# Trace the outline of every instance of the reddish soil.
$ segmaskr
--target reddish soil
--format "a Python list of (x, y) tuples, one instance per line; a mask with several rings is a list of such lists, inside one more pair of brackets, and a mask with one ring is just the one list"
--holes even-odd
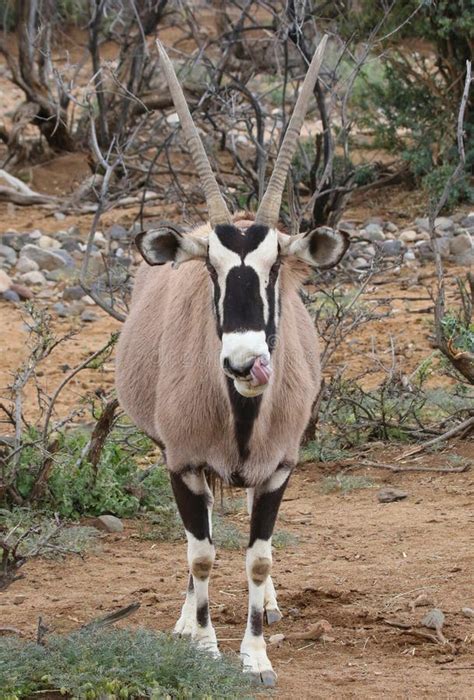
[[(452, 475), (428, 474), (398, 475), (371, 470), (368, 474), (376, 485), (392, 484), (409, 492), (407, 500), (383, 505), (378, 503), (375, 488), (325, 495), (320, 486), (330, 467), (300, 466), (281, 509), (280, 526), (299, 537), (299, 543), (274, 552), (274, 575), (284, 619), (266, 632), (270, 634), (303, 631), (321, 618), (331, 622), (333, 642), (283, 641), (280, 647), (269, 646), (269, 653), (279, 677), (278, 698), (432, 698), (472, 699), (473, 640), (474, 622), (462, 615), (462, 607), (473, 607), (472, 501), (474, 481), (470, 472)], [(58, 632), (74, 629), (90, 620), (135, 601), (141, 601), (141, 609), (125, 623), (169, 631), (177, 618), (186, 584), (185, 546), (139, 540), (136, 523), (128, 522), (123, 535), (105, 535), (100, 553), (58, 562), (36, 560), (24, 565), (24, 578), (14, 583), (0, 598), (2, 625), (13, 625), (29, 637), (34, 637), (39, 614), (47, 625)], [(244, 630), (246, 611), (246, 589), (243, 552), (220, 551), (211, 584), (212, 615), (222, 650), (236, 653)], [(417, 607), (413, 612), (408, 605), (424, 592), (435, 606), (442, 609), (446, 617), (444, 632), (450, 644), (445, 646), (389, 625), (386, 621), (418, 625), (429, 607)], [(26, 595), (22, 605), (12, 604), (17, 593)], [(240, 523), (246, 518), (240, 514), (233, 519)]]

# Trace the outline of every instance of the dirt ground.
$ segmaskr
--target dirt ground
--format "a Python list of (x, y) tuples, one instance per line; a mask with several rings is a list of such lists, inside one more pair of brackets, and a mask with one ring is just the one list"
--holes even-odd
[[(274, 578), (284, 619), (265, 631), (269, 634), (303, 631), (322, 618), (333, 626), (333, 642), (285, 641), (278, 647), (270, 646), (269, 653), (279, 678), (277, 698), (438, 698), (458, 700), (472, 698), (473, 643), (474, 621), (464, 616), (461, 608), (473, 606), (473, 478), (470, 472), (451, 475), (429, 474), (396, 475), (371, 471), (374, 487), (344, 494), (323, 492), (322, 480), (332, 469), (309, 465), (298, 469), (282, 506), (280, 526), (298, 537), (298, 543), (274, 552)], [(17, 626), (27, 637), (34, 637), (39, 617), (55, 631), (67, 631), (136, 600), (142, 603), (139, 611), (126, 623), (168, 631), (177, 619), (186, 584), (185, 546), (140, 540), (135, 522), (127, 522), (124, 534), (104, 536), (99, 553), (67, 558), (64, 562), (32, 561), (23, 567), (24, 576), (0, 596), (0, 624)], [(211, 582), (211, 611), (222, 651), (237, 652), (244, 628), (246, 612), (246, 585), (243, 552), (220, 550)], [(449, 646), (418, 637), (387, 622), (418, 625), (429, 607), (410, 608), (410, 603), (425, 592), (433, 607), (441, 607), (446, 617), (444, 630)], [(382, 505), (376, 499), (377, 487), (388, 484), (407, 490), (407, 500)], [(26, 596), (20, 606), (13, 603), (18, 593)], [(241, 524), (245, 517), (237, 515), (233, 518)]]

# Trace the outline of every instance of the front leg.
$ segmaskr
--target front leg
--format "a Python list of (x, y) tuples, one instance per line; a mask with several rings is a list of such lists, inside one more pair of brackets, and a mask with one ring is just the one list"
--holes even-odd
[(268, 658), (263, 633), (263, 617), (265, 602), (265, 589), (270, 573), (272, 561), (271, 544), (271, 539), (280, 504), (291, 473), (291, 467), (286, 464), (281, 464), (275, 473), (263, 484), (254, 490), (251, 514), (250, 536), (246, 559), (246, 565), (249, 593), (249, 602), (247, 628), (241, 646), (241, 655), (245, 671), (253, 673), (265, 685), (270, 687), (275, 685), (277, 677)]
[(216, 636), (210, 619), (208, 595), (209, 578), (215, 557), (215, 548), (212, 542), (212, 523), (211, 519), (213, 498), (202, 469), (198, 471), (189, 470), (179, 473), (171, 473), (171, 483), (178, 509), (185, 528), (188, 545), (188, 560), (190, 575), (186, 598), (180, 618), (175, 627), (175, 632), (182, 634), (190, 634), (199, 646), (209, 651), (214, 655), (219, 655)]

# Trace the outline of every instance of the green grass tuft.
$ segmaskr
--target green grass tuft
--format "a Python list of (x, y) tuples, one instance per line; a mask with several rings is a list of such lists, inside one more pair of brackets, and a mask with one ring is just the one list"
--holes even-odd
[(344, 494), (348, 493), (354, 490), (372, 488), (373, 488), (377, 485), (369, 477), (343, 474), (342, 473), (335, 476), (328, 476), (323, 479), (322, 488), (323, 493), (327, 494), (335, 492), (340, 492)]
[(45, 690), (54, 691), (89, 700), (144, 697), (159, 700), (169, 698), (175, 700), (231, 698), (237, 700), (256, 696), (251, 689), (251, 679), (242, 673), (238, 665), (229, 658), (214, 659), (187, 640), (144, 629), (95, 630), (91, 629), (62, 636), (50, 636), (45, 647), (13, 637), (0, 638), (0, 686), (3, 700), (17, 700)]

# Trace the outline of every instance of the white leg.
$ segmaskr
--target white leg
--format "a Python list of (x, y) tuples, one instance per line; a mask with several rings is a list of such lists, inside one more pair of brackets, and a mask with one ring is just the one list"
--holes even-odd
[(246, 630), (241, 646), (241, 654), (244, 670), (253, 674), (266, 686), (274, 686), (277, 678), (266, 652), (266, 646), (263, 634), (263, 616), (266, 601), (270, 609), (277, 610), (274, 586), (270, 578), (272, 560), (271, 545), (271, 538), (280, 503), (291, 472), (290, 465), (282, 464), (267, 482), (247, 493), (249, 509), (251, 513), (250, 537), (246, 560), (249, 595), (248, 618)]
[[(282, 614), (278, 606), (275, 588), (270, 574), (266, 579), (265, 583), (264, 600), (264, 609), (266, 621), (269, 625), (278, 622), (282, 619)], [(255, 490), (254, 488), (249, 488), (246, 490), (247, 500), (247, 510), (249, 515), (251, 515), (253, 506)]]
[(210, 620), (208, 597), (209, 578), (215, 557), (215, 548), (212, 542), (212, 530), (211, 517), (213, 501), (212, 494), (207, 484), (203, 471), (197, 472), (191, 470), (180, 474), (171, 474), (171, 481), (178, 508), (185, 527), (188, 545), (188, 563), (191, 577), (181, 615), (175, 627), (175, 632), (182, 634), (189, 634), (199, 645), (215, 656), (219, 655), (215, 631)]

